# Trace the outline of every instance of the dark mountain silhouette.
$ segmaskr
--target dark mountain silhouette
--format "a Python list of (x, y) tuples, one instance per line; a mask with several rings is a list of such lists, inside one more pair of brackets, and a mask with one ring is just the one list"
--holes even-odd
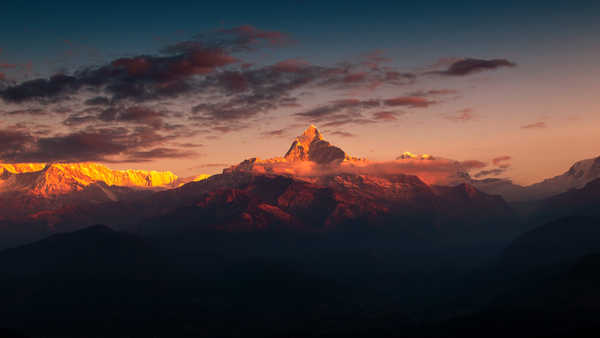
[(533, 278), (524, 279), (499, 295), (485, 308), (471, 315), (463, 316), (428, 327), (424, 336), (434, 336), (442, 333), (448, 336), (473, 337), (505, 337), (509, 335), (517, 337), (594, 337), (600, 327), (596, 314), (600, 311), (600, 293), (597, 286), (600, 281), (600, 254), (590, 254), (579, 258), (551, 274), (542, 277), (533, 275), (541, 271), (532, 267), (527, 273)]
[(582, 216), (570, 216), (553, 221), (528, 232), (522, 235), (512, 242), (503, 254), (501, 264), (509, 266), (527, 266), (554, 265), (568, 262), (590, 253), (600, 251), (600, 219)]
[(600, 217), (600, 208), (597, 208), (597, 203), (600, 198), (600, 178), (588, 183), (583, 187), (579, 189), (573, 189), (541, 201), (532, 219), (543, 220), (549, 220), (572, 215), (585, 215), (593, 217)]
[(17, 331), (9, 329), (4, 329), (0, 328), (0, 336), (4, 338), (27, 338), (27, 336)]
[[(35, 336), (71, 337), (90, 336), (143, 337), (147, 336), (172, 337), (204, 335), (230, 337), (239, 336), (239, 330), (251, 336), (277, 337), (292, 332), (328, 331), (329, 326), (318, 322), (323, 318), (338, 326), (363, 316), (360, 304), (371, 297), (367, 290), (358, 292), (366, 282), (343, 282), (344, 278), (332, 278), (337, 273), (327, 271), (350, 258), (357, 259), (340, 270), (357, 276), (377, 269), (364, 270), (375, 261), (360, 253), (328, 256), (307, 247), (297, 258), (313, 251), (313, 255), (302, 260), (279, 256), (274, 251), (267, 257), (259, 257), (250, 253), (262, 244), (246, 240), (246, 252), (232, 253), (225, 257), (202, 247), (192, 251), (171, 248), (102, 226), (94, 226), (74, 232), (55, 235), (37, 242), (0, 252), (0, 268), (6, 271), (0, 284), (0, 327), (11, 327)], [(310, 330), (302, 329), (307, 322), (314, 323)]]
[(58, 234), (37, 242), (0, 252), (0, 267), (3, 271), (2, 288), (0, 292), (0, 298), (3, 305), (0, 326), (7, 326), (31, 329), (37, 327), (34, 323), (38, 321), (49, 323), (67, 318), (72, 321), (114, 317), (135, 318), (135, 313), (146, 304), (156, 303), (162, 296), (155, 291), (160, 290), (162, 276), (169, 271), (159, 252), (151, 247), (146, 241), (131, 235), (114, 231), (107, 227), (98, 225), (71, 233)]

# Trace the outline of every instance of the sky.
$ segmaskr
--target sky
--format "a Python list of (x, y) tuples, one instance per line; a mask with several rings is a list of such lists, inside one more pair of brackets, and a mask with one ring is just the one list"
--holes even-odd
[(293, 139), (311, 123), (316, 125), (327, 139), (352, 155), (378, 161), (392, 160), (405, 151), (464, 161), (477, 161), (486, 163), (470, 173), (477, 178), (495, 177), (511, 179), (525, 185), (565, 172), (573, 162), (600, 155), (600, 104), (597, 99), (600, 86), (600, 19), (600, 5), (593, 1), (497, 2), (465, 1), (391, 2), (293, 1), (164, 3), (140, 2), (27, 2), (4, 4), (0, 26), (0, 162), (56, 162), (97, 161), (115, 168), (170, 170), (180, 176), (219, 172), (222, 168), (252, 157), (267, 158), (284, 155)]

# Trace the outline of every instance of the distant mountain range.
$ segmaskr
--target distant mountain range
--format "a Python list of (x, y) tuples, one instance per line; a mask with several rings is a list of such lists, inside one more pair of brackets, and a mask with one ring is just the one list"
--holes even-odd
[[(367, 226), (373, 229), (402, 230), (406, 236), (424, 238), (450, 243), (479, 241), (483, 239), (501, 241), (515, 234), (519, 228), (515, 213), (504, 200), (540, 199), (582, 186), (600, 174), (599, 159), (578, 162), (565, 174), (528, 187), (521, 187), (503, 180), (473, 180), (460, 162), (426, 155), (403, 154), (393, 161), (375, 162), (352, 156), (327, 141), (316, 127), (310, 126), (304, 133), (296, 138), (284, 156), (264, 160), (252, 158), (230, 167), (213, 176), (203, 175), (182, 179), (169, 172), (133, 170), (113, 170), (95, 163), (45, 164), (0, 164), (0, 221), (5, 223), (1, 231), (9, 238), (12, 231), (43, 234), (73, 230), (99, 223), (139, 232), (173, 231), (178, 228), (197, 231), (280, 231), (327, 232)], [(23, 234), (20, 238), (31, 237)]]
[(0, 163), (0, 216), (0, 220), (17, 221), (42, 218), (56, 210), (73, 208), (79, 205), (88, 205), (114, 201), (134, 199), (152, 193), (150, 192), (173, 188), (194, 180), (203, 179), (208, 176), (203, 176), (187, 178), (179, 178), (171, 172), (163, 172), (139, 170), (112, 170), (103, 165), (96, 163), (81, 162), (83, 163), (28, 163), (8, 164)]
[(526, 201), (539, 200), (553, 196), (574, 189), (580, 189), (593, 180), (600, 179), (600, 157), (575, 162), (569, 170), (562, 174), (528, 186), (522, 186), (514, 184), (509, 180), (499, 179), (472, 180), (472, 184), (479, 189), (490, 194), (498, 194), (504, 197), (508, 201)]

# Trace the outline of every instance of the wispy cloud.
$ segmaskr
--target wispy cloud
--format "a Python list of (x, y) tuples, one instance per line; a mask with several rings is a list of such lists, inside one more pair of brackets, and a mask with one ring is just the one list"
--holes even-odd
[(521, 126), (521, 129), (542, 129), (547, 127), (546, 123), (544, 122), (535, 122), (537, 123), (533, 123)]
[(444, 70), (430, 71), (429, 74), (435, 74), (447, 76), (464, 76), (484, 71), (492, 70), (504, 67), (515, 67), (517, 64), (506, 59), (493, 59), (485, 60), (487, 59), (464, 58), (465, 59), (460, 59), (453, 62)]

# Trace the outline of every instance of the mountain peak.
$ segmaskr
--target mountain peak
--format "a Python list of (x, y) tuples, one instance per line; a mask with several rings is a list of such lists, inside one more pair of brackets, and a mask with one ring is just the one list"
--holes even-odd
[(306, 140), (311, 142), (316, 139), (320, 140), (324, 139), (319, 131), (315, 126), (311, 124), (304, 132), (300, 137)]
[(321, 164), (325, 164), (333, 162), (341, 162), (347, 157), (344, 151), (324, 140), (322, 135), (314, 125), (310, 125), (304, 132), (304, 133), (296, 138), (288, 151), (284, 156), (285, 159), (289, 161), (311, 161)]

